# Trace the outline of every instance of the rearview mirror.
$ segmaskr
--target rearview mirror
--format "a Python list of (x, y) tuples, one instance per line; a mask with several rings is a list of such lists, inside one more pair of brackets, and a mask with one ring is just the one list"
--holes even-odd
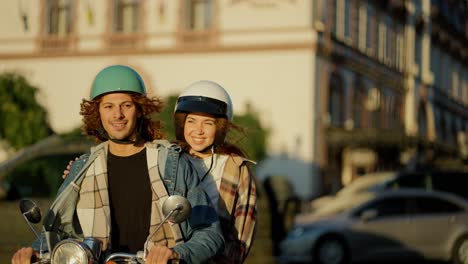
[(174, 223), (180, 223), (186, 220), (190, 216), (191, 212), (191, 206), (189, 202), (185, 197), (177, 195), (172, 195), (167, 198), (164, 202), (162, 208), (163, 213), (166, 218), (167, 216), (167, 221)]
[(40, 209), (34, 201), (26, 199), (22, 199), (24, 200), (21, 200), (19, 205), (21, 213), (25, 216), (30, 223), (36, 224), (40, 222), (42, 217)]

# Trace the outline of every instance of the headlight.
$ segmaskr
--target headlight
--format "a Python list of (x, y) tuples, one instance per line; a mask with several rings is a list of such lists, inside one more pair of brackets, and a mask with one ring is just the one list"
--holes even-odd
[(52, 253), (51, 258), (51, 264), (84, 264), (93, 263), (93, 259), (92, 254), (88, 247), (86, 245), (82, 244), (75, 240), (71, 239), (66, 239), (68, 240), (64, 240), (57, 244)]

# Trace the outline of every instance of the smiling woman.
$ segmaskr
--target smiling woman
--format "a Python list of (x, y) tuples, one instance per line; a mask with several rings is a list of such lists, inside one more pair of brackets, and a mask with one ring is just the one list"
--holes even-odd
[(215, 139), (216, 129), (216, 119), (212, 116), (201, 113), (189, 113), (186, 118), (184, 128), (184, 136), (187, 141), (187, 143), (191, 146), (190, 151), (191, 154), (198, 154), (199, 157), (210, 157), (211, 155), (210, 147), (213, 145)]
[(249, 252), (253, 242), (256, 224), (257, 208), (256, 185), (249, 167), (252, 162), (247, 159), (241, 149), (226, 139), (229, 130), (240, 129), (232, 123), (233, 117), (233, 109), (231, 97), (221, 85), (212, 81), (202, 80), (189, 85), (178, 98), (174, 113), (174, 123), (177, 139), (179, 143), (189, 155), (189, 159), (197, 171), (201, 186), (208, 195), (219, 216), (226, 244), (224, 252), (216, 256), (214, 263), (243, 263)]

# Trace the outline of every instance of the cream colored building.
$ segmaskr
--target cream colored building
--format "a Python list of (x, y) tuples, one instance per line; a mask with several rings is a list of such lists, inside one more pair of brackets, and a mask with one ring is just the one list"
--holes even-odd
[[(87, 97), (92, 79), (99, 70), (108, 65), (118, 63), (130, 65), (141, 73), (152, 94), (164, 97), (176, 94), (193, 81), (203, 79), (213, 80), (225, 86), (232, 96), (235, 111), (242, 114), (249, 102), (259, 113), (264, 126), (271, 131), (268, 143), (268, 158), (257, 165), (257, 176), (262, 179), (273, 174), (288, 177), (301, 197), (313, 197), (325, 191), (333, 191), (351, 181), (359, 172), (376, 170), (383, 162), (380, 144), (384, 139), (373, 135), (394, 135), (393, 131), (401, 132), (402, 139), (418, 134), (418, 106), (424, 90), (423, 102), (427, 105), (427, 140), (436, 141), (437, 119), (433, 117), (432, 98), (440, 90), (433, 88), (434, 76), (430, 69), (431, 29), (423, 28), (421, 40), (423, 53), (419, 69), (414, 56), (417, 20), (420, 10), (423, 19), (430, 19), (430, 0), (412, 1), (383, 1), (377, 4), (363, 0), (132, 0), (20, 0), (0, 2), (0, 71), (17, 71), (25, 75), (31, 83), (41, 88), (38, 99), (49, 111), (51, 125), (56, 132), (66, 132), (80, 125), (79, 106), (81, 99)], [(468, 103), (466, 41), (464, 46), (454, 46), (453, 51), (462, 54), (455, 72), (457, 96), (445, 96), (456, 106), (456, 131), (468, 131), (466, 107)], [(391, 156), (398, 159), (407, 149), (399, 139), (382, 145), (398, 153)], [(352, 143), (357, 134), (371, 137), (373, 144)]]

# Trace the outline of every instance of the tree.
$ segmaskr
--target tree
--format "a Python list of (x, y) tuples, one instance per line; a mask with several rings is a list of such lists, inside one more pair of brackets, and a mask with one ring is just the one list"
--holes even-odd
[(53, 132), (48, 121), (47, 111), (36, 101), (36, 95), (38, 91), (37, 87), (33, 86), (21, 75), (14, 73), (4, 73), (0, 75), (0, 125), (0, 139), (7, 141), (12, 148), (18, 149), (32, 144), (54, 133)]
[(228, 135), (228, 139), (235, 144), (240, 146), (242, 150), (246, 153), (248, 157), (256, 161), (260, 161), (265, 157), (266, 153), (266, 147), (268, 135), (268, 130), (262, 126), (257, 112), (253, 108), (250, 104), (247, 104), (247, 109), (245, 114), (239, 115), (234, 115), (233, 122), (244, 130), (243, 133), (240, 133), (235, 130), (231, 130), (231, 131)]
[[(52, 129), (48, 121), (48, 115), (46, 109), (39, 104), (35, 99), (39, 89), (31, 84), (21, 74), (11, 73), (0, 73), (0, 140), (5, 143), (6, 147), (19, 150), (31, 145), (49, 136), (54, 134)], [(53, 168), (51, 159), (47, 160), (33, 161), (22, 164), (12, 172), (6, 175), (7, 184), (10, 192), (17, 191), (17, 195), (48, 195), (58, 185), (58, 181), (54, 178), (58, 170)], [(14, 196), (13, 199), (20, 197)]]
[[(259, 119), (258, 115), (250, 105), (248, 105), (246, 113), (241, 115), (234, 115), (233, 122), (244, 130), (241, 133), (235, 130), (231, 130), (227, 137), (229, 141), (241, 147), (242, 150), (247, 154), (249, 158), (254, 160), (259, 161), (265, 157), (268, 132), (262, 125)], [(166, 101), (166, 105), (161, 113), (160, 113), (154, 118), (158, 118), (163, 122), (165, 135), (170, 140), (175, 140), (174, 125), (172, 120), (174, 107), (177, 99), (177, 95), (170, 95)]]
[(163, 132), (166, 138), (171, 141), (175, 140), (175, 132), (173, 120), (173, 112), (178, 96), (176, 95), (172, 95), (163, 101), (166, 103), (164, 107), (161, 112), (162, 113), (156, 114), (155, 118), (161, 120), (163, 127)]

